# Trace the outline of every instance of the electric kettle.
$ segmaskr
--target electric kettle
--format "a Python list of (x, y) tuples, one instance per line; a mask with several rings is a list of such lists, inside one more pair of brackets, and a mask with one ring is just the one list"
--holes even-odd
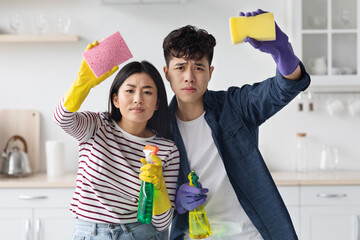
[[(27, 144), (24, 138), (18, 135), (11, 137), (7, 142), (3, 153), (2, 154), (2, 160), (1, 173), (5, 174), (9, 176), (21, 177), (24, 176), (31, 174), (31, 169), (29, 159), (27, 153)], [(24, 146), (24, 150), (19, 149), (17, 146), (11, 147), (12, 143), (16, 141), (16, 140), (20, 140)]]

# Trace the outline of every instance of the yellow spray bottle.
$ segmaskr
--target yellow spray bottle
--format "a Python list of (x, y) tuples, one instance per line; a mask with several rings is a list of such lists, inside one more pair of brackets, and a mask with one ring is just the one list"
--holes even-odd
[[(201, 239), (209, 237), (212, 233), (210, 226), (204, 207), (203, 203), (202, 205), (198, 206), (196, 209), (189, 211), (189, 229), (190, 237), (193, 239)], [(188, 176), (190, 182), (189, 184), (190, 186), (194, 186), (198, 188), (198, 180), (199, 178), (193, 170)]]

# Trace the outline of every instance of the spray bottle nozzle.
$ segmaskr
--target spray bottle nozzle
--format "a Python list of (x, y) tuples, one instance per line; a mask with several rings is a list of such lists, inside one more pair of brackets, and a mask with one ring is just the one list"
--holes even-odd
[(146, 145), (143, 150), (143, 151), (145, 155), (146, 162), (150, 164), (153, 164), (154, 162), (150, 157), (151, 154), (157, 155), (157, 153), (159, 150), (159, 148), (155, 146), (151, 145)]
[(192, 186), (196, 186), (194, 187), (198, 188), (198, 181), (199, 177), (197, 175), (194, 171), (191, 171), (188, 176), (189, 181), (190, 181), (189, 185)]

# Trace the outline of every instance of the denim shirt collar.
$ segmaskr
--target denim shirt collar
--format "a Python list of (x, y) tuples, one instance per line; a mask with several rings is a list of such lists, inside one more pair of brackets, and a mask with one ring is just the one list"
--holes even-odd
[[(185, 175), (186, 177), (190, 172), (190, 168), (186, 154), (182, 156), (181, 152), (182, 153), (186, 153), (185, 146), (182, 139), (177, 123), (176, 117), (176, 113), (175, 112), (177, 107), (177, 103), (176, 94), (172, 99), (169, 105), (170, 115), (170, 132), (171, 138), (176, 144), (179, 150), (180, 155), (180, 159), (184, 159), (186, 161), (180, 161), (180, 166), (181, 170)], [(183, 177), (179, 175), (178, 183), (183, 181), (185, 180), (181, 178)]]
[(211, 109), (216, 109), (214, 102), (213, 98), (212, 100), (210, 93), (209, 95), (209, 90), (207, 89), (204, 95), (204, 103), (203, 101), (204, 110), (206, 110), (206, 107), (213, 108)]

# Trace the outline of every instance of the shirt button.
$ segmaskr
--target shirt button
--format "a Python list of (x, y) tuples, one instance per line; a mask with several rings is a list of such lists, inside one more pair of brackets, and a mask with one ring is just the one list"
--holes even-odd
[(230, 131), (228, 132), (231, 137), (233, 134), (233, 133), (234, 132)]

